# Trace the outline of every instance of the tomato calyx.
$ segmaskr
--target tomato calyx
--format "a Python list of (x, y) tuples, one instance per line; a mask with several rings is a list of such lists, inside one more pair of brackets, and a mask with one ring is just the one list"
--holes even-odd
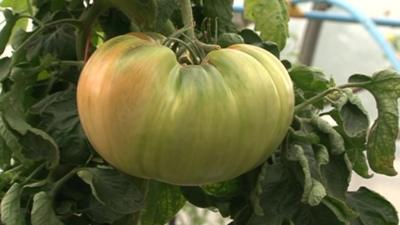
[(172, 50), (176, 53), (177, 59), (180, 64), (197, 65), (201, 64), (201, 63), (206, 56), (208, 52), (222, 48), (218, 45), (204, 43), (198, 40), (191, 38), (184, 33), (191, 27), (184, 27), (168, 37), (165, 40), (162, 44)]

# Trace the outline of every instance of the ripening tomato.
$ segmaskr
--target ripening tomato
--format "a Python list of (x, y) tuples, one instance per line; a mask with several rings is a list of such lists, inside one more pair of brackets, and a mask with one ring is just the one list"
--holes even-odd
[(160, 35), (137, 33), (133, 33), (113, 38), (103, 44), (91, 57), (83, 69), (79, 82), (77, 97), (79, 114), (84, 130), (95, 149), (105, 160), (118, 169), (130, 175), (181, 185), (201, 185), (231, 179), (259, 165), (269, 157), (284, 138), (293, 117), (294, 101), (293, 87), (289, 76), (281, 62), (267, 51), (251, 45), (239, 44), (209, 52), (199, 65), (180, 65), (173, 50), (160, 44)]

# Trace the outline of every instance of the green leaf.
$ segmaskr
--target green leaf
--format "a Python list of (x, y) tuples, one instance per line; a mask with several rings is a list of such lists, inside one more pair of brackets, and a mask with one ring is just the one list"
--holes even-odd
[[(48, 168), (52, 169), (57, 167), (59, 163), (59, 150), (57, 145), (53, 139), (45, 132), (43, 131), (29, 126), (19, 134), (21, 134), (20, 140), (19, 138), (20, 143), (23, 147), (22, 153), (27, 157), (31, 159), (39, 161), (44, 159), (48, 164)], [(18, 130), (21, 131), (23, 130)]]
[(7, 9), (6, 8), (3, 12), (5, 19), (5, 23), (6, 23), (3, 27), (0, 32), (0, 55), (3, 54), (4, 51), (7, 45), (12, 34), (13, 29), (16, 24), (18, 19), (18, 15), (13, 13), (11, 10)]
[(239, 35), (245, 40), (243, 41), (247, 44), (253, 44), (262, 43), (263, 41), (256, 32), (250, 29), (244, 29), (239, 32)]
[(318, 166), (327, 165), (329, 162), (329, 153), (327, 148), (326, 147), (326, 146), (320, 144), (316, 144), (318, 145), (313, 146), (314, 154), (315, 154), (315, 158), (318, 164)]
[(0, 59), (0, 82), (1, 82), (6, 78), (7, 78), (10, 72), (11, 68), (11, 58), (5, 57)]
[(0, 168), (5, 168), (10, 165), (12, 156), (17, 157), (15, 154), (17, 152), (19, 153), (21, 151), (22, 147), (15, 136), (9, 129), (0, 113)]
[(184, 197), (192, 204), (198, 207), (203, 208), (215, 207), (215, 197), (206, 193), (204, 190), (199, 187), (195, 187), (186, 186), (182, 187), (181, 186), (181, 191)]
[(57, 216), (53, 208), (53, 201), (52, 197), (47, 194), (48, 193), (42, 191), (34, 195), (32, 208), (31, 215), (31, 221), (32, 225), (64, 225), (64, 224)]
[(342, 95), (333, 105), (338, 112), (338, 118), (335, 118), (336, 122), (340, 123), (341, 126), (343, 126), (343, 129), (346, 134), (351, 137), (362, 135), (366, 132), (369, 127), (369, 122), (368, 113), (362, 104), (361, 99), (350, 90), (352, 89), (342, 89)]
[(261, 37), (265, 40), (272, 41), (278, 44), (279, 49), (282, 50), (286, 44), (286, 40), (289, 35), (288, 26), (289, 16), (285, 0), (246, 0), (245, 3), (245, 16), (246, 18), (255, 22), (255, 29), (261, 32)]
[(231, 32), (235, 33), (237, 30), (235, 25), (234, 25), (232, 20), (233, 16), (233, 0), (221, 0), (217, 1), (213, 0), (203, 0), (204, 14), (206, 17), (211, 18), (214, 22), (216, 19), (218, 26), (218, 32), (221, 33)]
[(53, 137), (60, 150), (60, 157), (61, 161), (75, 164), (84, 163), (88, 158), (90, 154), (89, 146), (87, 142), (87, 139), (82, 129), (77, 112), (76, 99), (76, 89), (70, 86), (67, 90), (58, 92), (47, 96), (31, 107), (31, 113), (42, 117), (38, 127), (46, 132)]
[(151, 31), (155, 28), (157, 17), (157, 0), (134, 0), (130, 1), (122, 0), (109, 0), (113, 5), (120, 10), (127, 16), (137, 24), (142, 30), (147, 31)]
[(210, 184), (202, 186), (201, 188), (208, 194), (216, 197), (227, 198), (235, 196), (239, 194), (243, 187), (240, 181), (240, 179), (236, 178), (237, 179), (233, 179), (217, 183)]
[(303, 149), (300, 145), (294, 145), (288, 149), (288, 159), (292, 161), (298, 161), (301, 167), (304, 177), (304, 190), (301, 201), (306, 204), (313, 206), (317, 206), (326, 195), (326, 191), (323, 185), (317, 180), (313, 178), (311, 174), (310, 169), (309, 161)]
[(126, 216), (132, 216), (132, 214), (127, 214), (119, 212), (109, 207), (98, 201), (95, 197), (91, 196), (90, 196), (88, 202), (89, 200), (88, 206), (83, 210), (82, 211), (93, 221), (100, 224), (106, 224), (104, 223), (110, 224), (121, 220)]
[(129, 214), (135, 212), (139, 210), (143, 207), (143, 194), (139, 190), (136, 185), (133, 179), (114, 170), (109, 169), (93, 168), (84, 168), (77, 173), (80, 178), (91, 187), (92, 193), (95, 198), (102, 204), (108, 208), (121, 213), (125, 214)]
[(393, 71), (386, 70), (374, 74), (370, 77), (361, 75), (354, 75), (348, 80), (351, 82), (356, 82), (357, 86), (364, 88), (371, 92), (377, 102), (378, 112), (378, 117), (373, 124), (368, 135), (367, 152), (368, 161), (372, 170), (376, 172), (391, 176), (397, 175), (397, 173), (394, 168), (393, 163), (395, 156), (395, 143), (398, 133), (398, 103), (397, 101), (400, 96), (400, 75)]
[(163, 28), (172, 15), (174, 11), (178, 9), (179, 8), (179, 4), (178, 0), (157, 0), (155, 1), (156, 5), (156, 15), (155, 26), (154, 30), (159, 32), (163, 30)]
[(350, 225), (350, 221), (358, 217), (358, 214), (349, 207), (345, 202), (341, 200), (328, 195), (322, 200), (322, 204), (323, 204), (328, 208), (337, 216), (338, 220), (339, 220), (347, 225)]
[(223, 34), (218, 36), (218, 39), (217, 44), (221, 46), (223, 48), (225, 48), (231, 45), (235, 44), (239, 44), (244, 43), (244, 41), (242, 37), (238, 34), (234, 33), (223, 33)]
[(326, 121), (318, 116), (314, 115), (311, 120), (312, 125), (321, 133), (325, 135), (327, 135), (328, 143), (327, 145), (332, 153), (337, 155), (340, 154), (344, 153), (345, 151), (344, 141), (341, 135)]
[[(308, 99), (332, 87), (331, 83), (326, 77), (324, 73), (320, 70), (316, 68), (303, 65), (298, 65), (293, 67), (289, 70), (289, 74), (294, 84), (296, 89), (300, 89), (302, 94), (303, 99), (299, 100), (299, 96), (296, 96), (296, 104), (301, 103), (304, 99)], [(323, 108), (323, 101), (318, 103), (314, 103), (314, 107), (315, 106), (319, 108)]]
[(300, 205), (300, 201), (302, 194), (302, 187), (296, 182), (296, 178), (292, 177), (283, 164), (280, 163), (272, 164), (265, 163), (259, 175), (254, 197), (261, 210), (259, 213), (253, 213), (248, 221), (247, 225), (281, 225), (284, 220), (290, 218), (297, 210)]
[(141, 218), (141, 225), (163, 225), (169, 222), (176, 214), (185, 204), (186, 200), (181, 193), (179, 187), (154, 181), (149, 181), (148, 192), (146, 198), (145, 208), (144, 209)]
[(25, 0), (2, 0), (0, 4), (1, 7), (9, 7), (13, 9), (13, 11), (21, 13), (27, 11), (28, 7), (27, 5), (27, 1)]
[(263, 41), (255, 31), (248, 29), (243, 29), (243, 30), (239, 32), (239, 34), (243, 39), (244, 43), (253, 45), (264, 49), (271, 53), (278, 58), (280, 57), (280, 51), (278, 46), (275, 42), (269, 41)]
[(360, 214), (359, 218), (363, 225), (398, 225), (399, 223), (398, 215), (395, 208), (391, 204), (390, 202), (380, 195), (364, 187), (362, 187), (355, 192), (348, 192), (347, 197), (347, 203)]
[[(22, 148), (12, 149), (16, 155), (27, 158), (31, 158), (38, 161), (45, 160), (49, 168), (55, 168), (59, 162), (59, 152), (58, 147), (54, 140), (44, 131), (33, 127), (26, 121), (27, 110), (26, 108), (33, 102), (33, 98), (28, 88), (35, 82), (40, 69), (37, 67), (29, 68), (28, 64), (22, 64), (13, 68), (10, 75), (10, 79), (14, 82), (11, 88), (11, 90), (3, 94), (0, 99), (0, 110), (3, 111), (3, 119), (7, 127), (18, 140)], [(12, 138), (4, 138), (6, 142), (12, 141)], [(2, 135), (6, 134), (4, 131)]]
[(26, 57), (28, 61), (37, 58), (35, 57), (51, 54), (53, 57), (64, 60), (75, 60), (76, 56), (75, 48), (76, 42), (75, 32), (75, 28), (69, 25), (60, 25), (55, 28), (49, 29), (45, 32), (38, 36), (35, 40), (30, 42), (27, 47), (27, 52)]
[(296, 141), (304, 142), (312, 144), (316, 144), (320, 143), (320, 139), (318, 135), (314, 132), (301, 130), (290, 130), (290, 134), (291, 138), (292, 139)]
[(14, 183), (2, 198), (1, 203), (1, 221), (6, 225), (26, 225), (25, 216), (21, 207), (21, 201), (22, 187), (19, 183)]
[(122, 35), (130, 32), (131, 30), (131, 23), (128, 17), (127, 17), (120, 11), (114, 8), (111, 8), (106, 11), (100, 15), (98, 21), (101, 26), (101, 30), (105, 33), (105, 40), (107, 40), (119, 35)]
[(346, 224), (339, 220), (339, 219), (335, 213), (328, 207), (324, 204), (320, 204), (320, 205), (313, 207), (312, 207), (305, 205), (300, 208), (299, 209), (292, 218), (293, 223), (296, 225), (346, 225)]
[(341, 199), (345, 199), (345, 194), (348, 188), (350, 182), (352, 169), (351, 168), (351, 164), (348, 159), (346, 154), (336, 155), (330, 154), (329, 164), (321, 166), (321, 181), (326, 189), (328, 195)]

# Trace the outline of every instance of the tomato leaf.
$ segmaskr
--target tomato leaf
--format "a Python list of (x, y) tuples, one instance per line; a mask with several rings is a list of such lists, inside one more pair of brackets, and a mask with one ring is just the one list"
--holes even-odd
[(261, 224), (270, 225), (281, 225), (284, 220), (292, 217), (292, 216), (300, 205), (300, 201), (302, 194), (302, 190), (298, 183), (296, 183), (296, 178), (293, 178), (282, 163), (271, 164), (265, 163), (259, 175), (254, 197), (258, 202), (259, 207), (261, 211), (252, 214), (247, 225), (257, 225)]
[(261, 32), (261, 37), (265, 40), (276, 42), (278, 46), (281, 51), (284, 47), (287, 39), (289, 35), (288, 26), (289, 17), (286, 0), (246, 0), (245, 3), (245, 14), (244, 12), (246, 18), (255, 22), (255, 29)]
[(139, 210), (143, 207), (143, 196), (140, 192), (132, 178), (117, 172), (117, 171), (109, 169), (93, 168), (85, 168), (80, 170), (77, 174), (84, 182), (90, 186), (93, 195), (98, 202), (106, 206), (106, 207), (122, 214), (129, 214), (135, 212)]
[(365, 187), (361, 187), (355, 192), (348, 192), (346, 196), (347, 196), (347, 203), (360, 214), (359, 221), (360, 219), (360, 224), (367, 225), (397, 225), (399, 222), (398, 215), (396, 210), (390, 202), (380, 195), (372, 191)]
[(18, 12), (24, 12), (28, 9), (27, 2), (26, 0), (3, 0), (0, 4), (1, 7), (9, 7), (13, 9), (13, 11)]
[(21, 208), (21, 201), (22, 187), (19, 183), (14, 183), (6, 193), (2, 199), (1, 204), (1, 221), (6, 225), (26, 225), (25, 216)]
[(141, 217), (141, 225), (163, 225), (169, 222), (176, 214), (185, 204), (186, 200), (181, 193), (179, 187), (154, 181), (149, 181), (148, 188), (148, 192), (146, 197), (145, 208), (143, 209), (143, 213)]
[(351, 168), (351, 163), (348, 158), (346, 154), (339, 155), (330, 155), (330, 160), (328, 164), (321, 166), (321, 174), (322, 178), (321, 182), (323, 183), (326, 188), (327, 193), (331, 196), (341, 199), (345, 198), (344, 196), (348, 188), (350, 181), (352, 169)]
[(294, 224), (309, 225), (320, 225), (324, 224), (335, 225), (346, 225), (346, 223), (342, 222), (332, 210), (324, 204), (320, 204), (320, 205), (313, 207), (306, 205), (300, 207), (293, 217), (292, 220)]
[(181, 191), (184, 197), (192, 204), (198, 207), (202, 208), (215, 207), (215, 197), (206, 193), (204, 190), (199, 187), (181, 187)]
[(102, 224), (106, 223), (110, 224), (120, 220), (124, 218), (124, 216), (128, 215), (132, 216), (132, 214), (126, 214), (113, 209), (109, 207), (103, 203), (98, 201), (99, 200), (92, 196), (90, 196), (88, 206), (82, 211), (85, 213), (89, 216), (90, 219), (98, 223)]
[(362, 75), (354, 75), (349, 78), (349, 82), (357, 82), (357, 86), (364, 88), (371, 92), (377, 102), (378, 112), (378, 117), (373, 124), (368, 136), (367, 149), (367, 155), (370, 166), (373, 171), (387, 175), (392, 176), (396, 175), (397, 173), (394, 168), (393, 163), (395, 156), (395, 142), (398, 132), (398, 105), (397, 101), (400, 96), (400, 75), (393, 71), (386, 70), (374, 74), (370, 77)]
[[(13, 152), (21, 152), (22, 147), (15, 135), (10, 131), (2, 116), (0, 116), (0, 138), (1, 146), (0, 153), (1, 157), (0, 161), (0, 165), (3, 169), (9, 165), (10, 165), (11, 157), (13, 154)], [(15, 154), (14, 157), (18, 157)]]
[(11, 58), (5, 57), (0, 59), (0, 81), (2, 81), (6, 78), (7, 78), (10, 72), (11, 68)]
[(178, 0), (157, 0), (155, 1), (156, 5), (156, 11), (155, 30), (161, 32), (169, 19), (172, 16), (173, 12), (179, 8), (179, 5)]
[(62, 162), (66, 162), (74, 164), (84, 163), (88, 158), (90, 154), (90, 150), (86, 136), (85, 136), (80, 123), (76, 107), (76, 90), (73, 86), (66, 89), (66, 90), (54, 93), (45, 97), (40, 101), (31, 107), (30, 112), (35, 115), (39, 115), (41, 118), (38, 128), (42, 129), (52, 136), (59, 147), (60, 151), (60, 159)]
[[(10, 91), (3, 95), (1, 99), (1, 107), (3, 111), (3, 117), (4, 121), (7, 125), (7, 127), (17, 138), (22, 148), (13, 149), (14, 154), (23, 156), (32, 160), (38, 160), (36, 161), (45, 160), (47, 163), (49, 168), (55, 168), (59, 163), (59, 152), (58, 147), (54, 140), (44, 131), (33, 127), (25, 120), (27, 111), (26, 106), (30, 104), (32, 100), (30, 94), (27, 89), (35, 80), (39, 71), (38, 68), (33, 68), (29, 69), (22, 67), (14, 67), (9, 78), (14, 81), (14, 83)], [(5, 140), (12, 143), (12, 138), (10, 136)], [(21, 150), (21, 153), (16, 151)], [(6, 134), (4, 130), (3, 135)]]
[(11, 10), (7, 9), (6, 8), (3, 12), (5, 19), (5, 23), (6, 23), (3, 27), (0, 32), (0, 55), (3, 54), (4, 51), (7, 45), (12, 34), (13, 29), (16, 24), (18, 19), (18, 15), (14, 14)]
[(102, 29), (105, 34), (105, 40), (107, 40), (111, 38), (116, 36), (125, 34), (131, 31), (131, 22), (128, 17), (127, 17), (120, 11), (114, 8), (111, 8), (99, 16), (99, 25), (100, 23)]
[(313, 206), (317, 206), (326, 195), (326, 191), (324, 187), (321, 182), (316, 179), (312, 177), (310, 165), (309, 160), (306, 155), (305, 151), (302, 146), (294, 144), (296, 145), (291, 146), (288, 150), (287, 156), (289, 160), (298, 162), (302, 170), (304, 177), (304, 190), (301, 201), (306, 204)]
[(243, 38), (244, 42), (244, 43), (254, 45), (264, 49), (268, 51), (278, 58), (280, 57), (280, 51), (278, 46), (275, 42), (269, 41), (263, 41), (255, 31), (248, 29), (244, 29), (238, 33)]
[(336, 108), (328, 113), (335, 121), (339, 125), (334, 128), (340, 133), (344, 140), (345, 144), (346, 152), (352, 164), (353, 169), (356, 173), (365, 178), (370, 178), (369, 169), (364, 152), (366, 148), (367, 130), (369, 126), (369, 122), (368, 115), (357, 95), (353, 94), (351, 90), (347, 89), (344, 89), (340, 98), (335, 101), (333, 105)]
[(201, 188), (208, 194), (216, 197), (227, 198), (232, 197), (237, 195), (241, 192), (243, 188), (240, 179), (236, 178), (237, 179), (233, 179), (216, 183), (205, 185), (204, 184)]
[(328, 122), (323, 119), (319, 117), (314, 115), (311, 120), (311, 123), (314, 127), (316, 129), (321, 133), (328, 136), (327, 137), (328, 144), (330, 151), (334, 154), (341, 154), (345, 152), (345, 150), (344, 141), (342, 137)]
[(47, 194), (48, 193), (42, 191), (34, 195), (32, 208), (31, 215), (31, 221), (32, 225), (64, 225), (64, 224), (57, 216), (53, 208), (53, 198)]
[(347, 205), (344, 201), (334, 197), (328, 195), (322, 200), (322, 204), (326, 206), (328, 208), (337, 216), (338, 220), (339, 220), (347, 225), (350, 225), (350, 221), (354, 219), (359, 216), (356, 212)]
[(141, 30), (146, 31), (161, 31), (174, 11), (174, 10), (178, 8), (178, 4), (176, 0), (151, 0), (147, 1), (139, 0), (128, 1), (122, 0), (111, 0), (110, 2), (116, 7), (126, 14), (126, 15), (138, 25)]
[(368, 113), (362, 104), (360, 99), (357, 95), (353, 94), (350, 89), (344, 89), (340, 98), (335, 101), (333, 105), (335, 108), (338, 114), (334, 115), (334, 120), (342, 126), (343, 126), (343, 129), (347, 136), (352, 137), (359, 136), (365, 134), (369, 126), (369, 122)]
[[(289, 74), (295, 86), (296, 92), (298, 92), (296, 99), (296, 105), (302, 102), (306, 99), (308, 99), (333, 86), (331, 82), (326, 77), (324, 73), (320, 70), (316, 68), (302, 65), (299, 65), (294, 67), (289, 70)], [(324, 105), (322, 101), (312, 104), (318, 108), (322, 109)]]
[(43, 33), (33, 41), (28, 44), (27, 49), (26, 59), (29, 61), (40, 55), (45, 55), (50, 54), (54, 57), (59, 59), (68, 60), (73, 60), (76, 58), (75, 49), (76, 42), (75, 39), (75, 28), (69, 25), (62, 25)]
[(216, 19), (218, 26), (218, 32), (220, 33), (231, 32), (235, 32), (237, 31), (236, 27), (233, 23), (232, 18), (233, 20), (233, 0), (221, 0), (217, 1), (213, 0), (204, 0), (203, 3), (204, 11), (204, 15), (209, 18), (211, 18), (214, 22)]

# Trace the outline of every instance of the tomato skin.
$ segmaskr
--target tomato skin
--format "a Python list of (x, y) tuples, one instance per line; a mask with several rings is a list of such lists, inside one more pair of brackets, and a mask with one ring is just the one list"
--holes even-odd
[(294, 98), (292, 84), (284, 66), (271, 54), (260, 48), (244, 44), (239, 44), (210, 52), (200, 65), (180, 65), (177, 61), (174, 52), (159, 43), (158, 38), (154, 38), (142, 33), (134, 33), (113, 38), (102, 45), (91, 57), (82, 71), (78, 86), (77, 98), (79, 115), (85, 132), (89, 140), (96, 150), (105, 160), (118, 169), (130, 175), (181, 185), (202, 185), (231, 179), (257, 166), (273, 153), (284, 137), (293, 118)]

